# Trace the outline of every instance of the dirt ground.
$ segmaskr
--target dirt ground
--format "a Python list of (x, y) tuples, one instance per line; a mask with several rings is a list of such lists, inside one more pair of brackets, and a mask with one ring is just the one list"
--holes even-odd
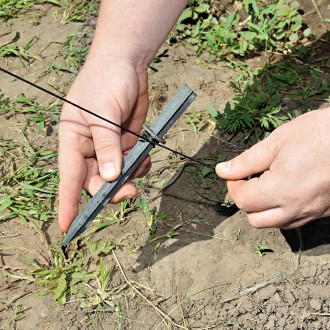
[[(149, 300), (184, 329), (330, 329), (330, 219), (320, 219), (298, 230), (255, 229), (250, 226), (244, 214), (232, 205), (220, 202), (226, 200), (224, 183), (211, 174), (204, 180), (198, 174), (198, 167), (184, 162), (163, 149), (152, 157), (154, 166), (139, 188), (141, 197), (147, 200), (158, 194), (157, 182), (172, 180), (179, 173), (176, 180), (158, 199), (150, 202), (150, 207), (156, 206), (159, 213), (166, 213), (167, 219), (159, 221), (156, 237), (166, 234), (171, 227), (178, 226), (174, 238), (150, 239), (145, 219), (139, 212), (133, 212), (128, 221), (97, 232), (95, 238), (122, 240), (116, 254), (128, 279), (138, 282), (144, 288)], [(151, 306), (132, 289), (123, 294), (121, 326), (116, 315), (106, 306), (93, 311), (81, 308), (79, 299), (74, 297), (62, 307), (48, 295), (43, 297), (38, 294), (41, 287), (27, 279), (13, 282), (3, 275), (0, 280), (0, 329), (59, 329), (175, 329), (179, 327), (159, 316)], [(192, 52), (182, 46), (172, 47), (164, 45), (160, 52), (168, 51), (159, 63), (153, 63), (150, 72), (150, 114), (153, 119), (183, 84), (187, 84), (199, 95), (185, 115), (193, 115), (193, 111), (204, 116), (208, 103), (223, 111), (233, 94), (230, 83), (238, 73), (223, 63), (198, 65)], [(83, 30), (91, 37), (93, 22), (89, 25), (76, 24), (64, 25), (54, 19), (53, 7), (48, 6), (38, 26), (31, 24), (32, 13), (3, 23), (4, 33), (0, 37), (0, 44), (8, 38), (6, 32), (18, 31), (23, 45), (35, 34), (40, 38), (32, 49), (39, 50), (48, 45), (40, 54), (40, 58), (24, 68), (14, 59), (0, 60), (1, 65), (10, 68), (41, 85), (60, 79), (68, 81), (69, 73), (41, 75), (45, 67), (57, 60), (53, 58), (67, 34)], [(194, 157), (209, 158), (214, 164), (220, 152), (229, 159), (247, 148), (240, 139), (223, 136), (206, 120), (204, 128), (196, 135), (183, 116), (167, 136), (167, 145)], [(45, 247), (34, 228), (14, 220), (0, 222), (0, 244), (44, 253)], [(330, 38), (314, 9), (312, 2), (303, 3), (305, 21), (317, 35), (317, 40), (307, 47), (314, 52), (321, 48), (320, 57), (328, 56)], [(1, 74), (0, 91), (10, 98), (23, 92), (41, 102), (49, 102), (49, 96)], [(22, 116), (8, 117), (0, 115), (1, 139), (20, 138), (19, 131), (24, 123)], [(43, 227), (50, 244), (56, 244), (61, 237), (56, 218)], [(19, 267), (18, 249), (0, 253), (3, 266)], [(57, 127), (53, 126), (50, 134), (33, 137), (36, 144), (44, 143), (56, 149)], [(126, 281), (111, 254), (103, 257), (106, 262), (114, 266), (110, 280), (117, 284)], [(25, 308), (23, 316), (11, 325), (15, 303)], [(255, 251), (255, 244), (267, 245), (272, 251), (261, 257)], [(264, 59), (260, 56), (246, 61), (250, 67), (262, 67)], [(318, 1), (324, 17), (330, 17), (330, 8), (326, 1)], [(321, 107), (326, 104), (319, 100), (314, 105)]]

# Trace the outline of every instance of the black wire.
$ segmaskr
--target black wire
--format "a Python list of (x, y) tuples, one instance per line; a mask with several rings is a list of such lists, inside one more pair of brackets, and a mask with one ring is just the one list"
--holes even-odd
[[(127, 132), (145, 141), (150, 143), (155, 144), (155, 141), (152, 141), (145, 137), (112, 121), (101, 116), (63, 97), (32, 82), (5, 69), (0, 66), (0, 71), (1, 71), (11, 76), (32, 86), (62, 101), (80, 109), (81, 110), (90, 114)], [(161, 143), (157, 143), (157, 145), (182, 157), (189, 160), (193, 161), (202, 165), (213, 169), (214, 167), (213, 165), (205, 163), (195, 158), (188, 156), (183, 153), (170, 148)]]

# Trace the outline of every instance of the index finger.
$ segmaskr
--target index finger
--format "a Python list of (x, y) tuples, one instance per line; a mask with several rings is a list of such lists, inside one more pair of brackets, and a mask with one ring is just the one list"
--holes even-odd
[(279, 206), (279, 202), (277, 193), (275, 193), (279, 190), (275, 187), (278, 185), (278, 180), (274, 180), (274, 177), (270, 171), (266, 171), (259, 177), (255, 177), (249, 180), (245, 180), (229, 181), (227, 183), (228, 190), (230, 195), (234, 201), (238, 208), (248, 213), (253, 213), (263, 211), (270, 209), (275, 208)]
[[(64, 137), (60, 138), (59, 155), (59, 169), (60, 173), (59, 192), (59, 201), (58, 220), (60, 228), (63, 232), (66, 232), (79, 211), (79, 206), (83, 184), (87, 175), (87, 167), (84, 155), (82, 153), (77, 146), (77, 142), (71, 139), (71, 144), (67, 143), (70, 139)], [(63, 133), (64, 135), (69, 133)]]

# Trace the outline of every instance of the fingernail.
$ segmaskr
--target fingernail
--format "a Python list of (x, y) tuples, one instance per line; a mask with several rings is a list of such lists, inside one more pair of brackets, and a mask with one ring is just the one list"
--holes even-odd
[(101, 169), (101, 173), (102, 177), (106, 179), (108, 178), (112, 178), (116, 173), (116, 169), (114, 164), (112, 163), (106, 163), (102, 165)]
[(218, 166), (216, 166), (219, 171), (224, 173), (229, 171), (231, 168), (231, 162), (229, 161), (227, 162), (223, 162), (216, 165)]

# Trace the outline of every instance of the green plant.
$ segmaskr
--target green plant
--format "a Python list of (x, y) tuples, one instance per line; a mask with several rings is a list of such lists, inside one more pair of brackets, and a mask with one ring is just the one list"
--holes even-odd
[[(0, 0), (0, 21), (6, 21), (11, 18), (18, 16), (20, 14), (24, 14), (26, 13), (35, 5), (36, 1), (34, 0)], [(55, 5), (59, 5), (59, 1), (55, 0), (41, 0), (37, 2), (40, 4), (46, 3), (50, 3)]]
[(223, 113), (218, 112), (217, 121), (217, 127), (224, 133), (236, 134), (243, 131), (245, 141), (247, 141), (254, 136), (258, 140), (262, 139), (266, 136), (273, 130), (291, 119), (289, 115), (281, 111), (281, 97), (274, 85), (273, 80), (267, 79), (262, 83), (254, 79), (252, 84), (241, 84), (243, 82), (231, 83), (236, 96), (233, 98), (234, 104), (227, 104)]
[[(105, 295), (100, 294), (106, 292), (109, 282), (110, 274), (111, 270), (105, 270), (104, 261), (100, 257), (102, 253), (106, 254), (117, 247), (116, 243), (109, 241), (80, 242), (79, 239), (72, 248), (68, 252), (67, 259), (64, 255), (62, 251), (59, 247), (52, 247), (52, 253), (53, 259), (51, 263), (45, 265), (44, 263), (39, 264), (25, 257), (24, 261), (33, 267), (25, 272), (46, 289), (41, 291), (40, 295), (52, 294), (53, 299), (57, 300), (60, 304), (64, 304), (67, 300), (68, 295), (74, 295), (79, 298), (88, 299), (92, 298), (94, 292), (90, 290), (89, 286), (87, 285), (89, 281), (99, 277), (100, 281), (100, 290), (98, 297), (105, 299)], [(88, 270), (88, 265), (96, 262), (100, 260), (99, 270)]]
[(52, 165), (56, 160), (57, 154), (53, 151), (45, 149), (42, 147), (34, 149), (30, 144), (25, 136), (22, 132), (23, 145), (11, 140), (4, 140), (0, 141), (0, 170), (2, 174), (0, 181), (0, 212), (2, 212), (0, 220), (5, 220), (17, 217), (24, 222), (28, 220), (37, 220), (46, 221), (54, 215), (52, 205), (58, 186), (58, 174), (57, 170), (47, 169), (47, 165)]
[(242, 0), (245, 11), (250, 17), (243, 21), (239, 14), (234, 12), (225, 17), (217, 18), (210, 14), (209, 5), (199, 0), (189, 1), (189, 5), (179, 18), (176, 27), (176, 35), (178, 39), (185, 39), (190, 44), (194, 46), (198, 55), (205, 51), (215, 57), (222, 57), (232, 55), (244, 56), (248, 52), (272, 49), (279, 51), (286, 51), (303, 39), (307, 37), (311, 34), (311, 29), (303, 27), (302, 21), (302, 17), (298, 10), (298, 1), (291, 1), (287, 3), (282, 0), (274, 1), (267, 5), (261, 5), (255, 0)]
[(140, 199), (139, 202), (139, 206), (143, 213), (146, 215), (147, 219), (147, 226), (148, 224), (149, 232), (150, 236), (154, 236), (156, 232), (157, 228), (157, 222), (154, 220), (162, 220), (166, 219), (167, 215), (165, 213), (161, 213), (157, 214), (157, 210), (155, 207), (151, 209), (149, 209), (149, 207), (146, 201), (142, 199)]
[(15, 326), (16, 322), (21, 320), (25, 318), (25, 316), (24, 314), (27, 309), (28, 308), (24, 308), (20, 305), (16, 304), (14, 306), (14, 313), (12, 317), (10, 319), (8, 323), (8, 328), (9, 330), (17, 328)]
[(127, 219), (127, 215), (136, 209), (136, 206), (133, 205), (132, 200), (127, 199), (127, 200), (122, 201), (119, 205), (119, 210), (114, 208), (112, 208), (110, 217), (114, 219), (117, 223), (120, 223), (126, 220)]
[(255, 243), (254, 246), (255, 253), (261, 257), (265, 255), (268, 252), (274, 252), (273, 250), (269, 248), (266, 244), (259, 244)]
[(33, 37), (24, 45), (17, 45), (11, 46), (7, 43), (0, 45), (0, 57), (18, 57), (23, 64), (24, 66), (24, 62), (30, 62), (36, 59), (41, 59), (38, 55), (31, 52), (30, 49), (38, 40), (38, 38), (37, 37)]
[(62, 24), (66, 24), (70, 22), (81, 22), (86, 21), (88, 16), (93, 13), (95, 13), (98, 7), (98, 3), (94, 0), (90, 1), (91, 0), (85, 0), (81, 1), (77, 0), (69, 1), (71, 0), (64, 0), (62, 4), (61, 3), (61, 8), (57, 11), (56, 16), (59, 16)]
[(194, 133), (198, 133), (202, 130), (205, 125), (205, 120), (202, 112), (198, 114), (195, 109), (193, 109), (190, 114), (186, 114), (185, 117), (186, 122), (190, 125)]
[(65, 64), (57, 65), (53, 65), (54, 70), (64, 71), (72, 73), (76, 75), (81, 67), (86, 56), (89, 48), (84, 41), (86, 34), (82, 32), (76, 32), (78, 33), (71, 34), (67, 36), (65, 41), (63, 44), (62, 48), (59, 52), (58, 56), (63, 58)]

